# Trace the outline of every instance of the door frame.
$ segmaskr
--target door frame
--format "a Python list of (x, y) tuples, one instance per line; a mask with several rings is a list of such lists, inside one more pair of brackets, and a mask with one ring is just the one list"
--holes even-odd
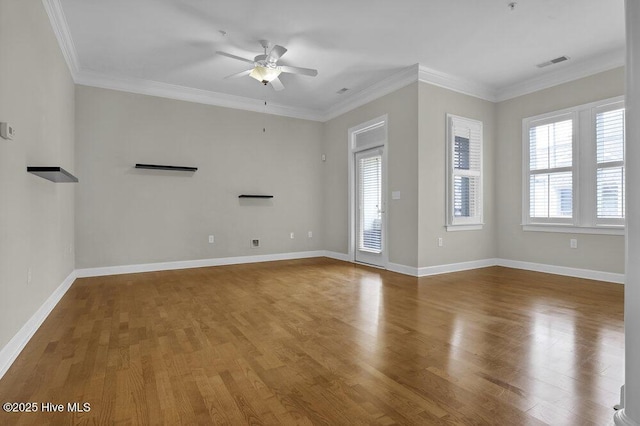
[[(383, 204), (382, 225), (382, 243), (381, 268), (387, 269), (388, 263), (388, 243), (389, 239), (388, 224), (388, 193), (387, 188), (388, 184), (388, 114), (385, 114), (348, 129), (348, 141), (349, 145), (348, 154), (348, 257), (350, 261), (355, 263), (356, 247), (356, 195), (355, 158), (357, 153), (375, 148), (382, 148), (382, 200)], [(373, 143), (357, 147), (355, 145), (356, 139), (356, 135), (365, 131), (382, 125), (384, 129), (384, 139), (382, 143)], [(366, 264), (375, 267), (377, 265)]]

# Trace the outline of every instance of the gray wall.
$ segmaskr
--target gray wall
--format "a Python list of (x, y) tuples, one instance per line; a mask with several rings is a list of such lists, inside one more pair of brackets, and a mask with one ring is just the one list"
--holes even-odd
[[(624, 236), (531, 232), (524, 232), (521, 225), (522, 217), (522, 119), (540, 114), (583, 104), (624, 94), (624, 70), (619, 68), (499, 103), (497, 108), (498, 114), (498, 143), (496, 159), (496, 178), (498, 237), (498, 254), (500, 258), (617, 273), (624, 273)], [(578, 249), (569, 249), (569, 238), (576, 238), (578, 242)]]
[[(17, 136), (12, 142), (0, 138), (0, 349), (6, 344), (74, 269), (74, 198), (75, 184), (56, 184), (26, 172), (27, 165), (58, 165), (74, 173), (74, 86), (41, 1), (0, 0), (0, 121), (8, 121), (17, 129)], [(32, 282), (28, 283), (28, 270), (31, 269)]]
[[(624, 237), (521, 231), (521, 128), (522, 118), (624, 94), (623, 69), (617, 69), (496, 104), (417, 82), (324, 123), (307, 121), (74, 85), (40, 1), (0, 0), (0, 121), (9, 121), (17, 130), (15, 141), (0, 140), (0, 349), (5, 345), (74, 269), (80, 268), (318, 250), (347, 253), (348, 129), (382, 114), (389, 114), (389, 191), (402, 191), (401, 200), (388, 200), (389, 262), (416, 267), (444, 264), (494, 257), (619, 273), (624, 272)], [(445, 232), (445, 116), (447, 112), (484, 121), (484, 227), (482, 231)], [(60, 165), (80, 177), (80, 184), (55, 184), (25, 172), (26, 165)], [(136, 162), (198, 166), (197, 173), (134, 170)], [(267, 193), (276, 196), (272, 201), (239, 201), (240, 193)], [(249, 249), (250, 238), (261, 238), (262, 248)], [(569, 250), (568, 238), (578, 238), (579, 249)], [(435, 245), (438, 236), (444, 237), (444, 248)], [(207, 244), (209, 234), (215, 235), (215, 245)], [(328, 156), (325, 164), (320, 161), (322, 152)]]
[[(325, 249), (339, 253), (348, 253), (348, 168), (349, 154), (348, 129), (388, 113), (388, 196), (387, 213), (389, 262), (410, 266), (417, 266), (418, 231), (417, 227), (418, 211), (418, 83), (414, 83), (328, 121), (324, 125), (324, 151), (327, 156), (324, 173), (324, 213)], [(391, 200), (390, 191), (401, 191), (401, 200)]]
[[(419, 83), (419, 195), (420, 199), (419, 230), (419, 266), (423, 267), (494, 258), (497, 253), (495, 210), (495, 187), (496, 107), (494, 103), (425, 83)], [(483, 215), (484, 225), (482, 230), (456, 231), (447, 232), (446, 227), (446, 113), (482, 121), (483, 125)], [(438, 248), (437, 241), (439, 237), (443, 238), (443, 246)]]
[[(381, 115), (388, 114), (389, 119), (388, 152), (388, 216), (389, 262), (412, 267), (421, 267), (468, 261), (495, 257), (497, 252), (494, 198), (495, 104), (425, 83), (414, 83), (331, 120), (325, 123), (325, 150), (327, 157), (325, 168), (325, 249), (340, 253), (348, 253), (348, 129)], [(446, 165), (445, 154), (446, 112), (484, 121), (484, 204), (485, 226), (481, 231), (445, 232), (445, 177)], [(390, 196), (391, 191), (401, 191), (401, 200), (392, 200)], [(437, 247), (437, 237), (444, 237), (444, 247)]]
[[(322, 123), (82, 86), (76, 86), (76, 154), (79, 174), (84, 178), (76, 199), (76, 225), (77, 267), (81, 268), (318, 250), (322, 248), (322, 164), (321, 157)], [(197, 173), (134, 169), (136, 163), (197, 166)], [(238, 194), (274, 194), (273, 200), (239, 201)], [(260, 249), (250, 248), (251, 238), (261, 238)], [(209, 234), (215, 235), (215, 244), (208, 244)], [(307, 232), (313, 231), (313, 237), (308, 239)]]
[[(402, 200), (389, 200), (389, 261), (400, 265), (424, 267), (499, 257), (514, 260), (619, 273), (624, 273), (624, 237), (618, 236), (532, 232), (524, 232), (521, 227), (522, 181), (522, 150), (521, 127), (523, 118), (623, 94), (623, 72), (620, 68), (495, 104), (425, 83), (415, 83), (328, 121), (324, 128), (324, 149), (327, 154), (324, 182), (325, 216), (325, 249), (340, 253), (348, 253), (348, 167), (348, 129), (385, 113), (389, 113), (389, 193), (399, 189), (402, 193)], [(482, 121), (484, 128), (484, 226), (482, 230), (447, 232), (445, 227), (446, 131), (446, 112)], [(569, 248), (569, 238), (578, 238), (578, 250)], [(437, 237), (443, 237), (444, 247), (437, 247)]]
[[(389, 191), (402, 191), (401, 200), (389, 200), (389, 262), (418, 267), (495, 257), (619, 273), (624, 271), (624, 237), (521, 231), (521, 121), (525, 117), (623, 94), (623, 69), (614, 70), (495, 104), (423, 83), (414, 83), (324, 123), (307, 121), (100, 89), (74, 86), (41, 3), (12, 0), (0, 0), (0, 57), (12, 59), (0, 61), (0, 121), (10, 121), (18, 131), (16, 140), (0, 142), (0, 348), (17, 332), (76, 266), (80, 268), (318, 250), (347, 253), (348, 129), (382, 114), (389, 114)], [(482, 231), (445, 232), (445, 116), (449, 112), (483, 121), (485, 132), (484, 227)], [(25, 172), (26, 165), (60, 165), (79, 176), (79, 185), (54, 184)], [(196, 174), (137, 170), (132, 167), (137, 162), (199, 166)], [(239, 201), (239, 193), (269, 193), (276, 196), (272, 201)], [(261, 249), (249, 249), (250, 238), (261, 238)], [(580, 248), (571, 251), (567, 240), (577, 237)], [(444, 248), (437, 248), (436, 238), (444, 237)], [(215, 245), (207, 244), (209, 234), (216, 235)], [(325, 164), (320, 159), (321, 153), (328, 155)]]

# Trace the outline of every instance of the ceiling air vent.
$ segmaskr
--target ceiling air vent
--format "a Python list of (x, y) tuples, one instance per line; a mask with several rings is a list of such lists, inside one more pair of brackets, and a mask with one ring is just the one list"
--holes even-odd
[(336, 93), (342, 95), (340, 94), (344, 94), (346, 91), (350, 90), (349, 89), (345, 87), (346, 88), (343, 88), (337, 91)]
[(566, 61), (571, 58), (567, 56), (562, 56), (550, 60), (546, 62), (538, 64), (537, 65), (538, 68), (543, 68), (552, 65), (560, 63)]

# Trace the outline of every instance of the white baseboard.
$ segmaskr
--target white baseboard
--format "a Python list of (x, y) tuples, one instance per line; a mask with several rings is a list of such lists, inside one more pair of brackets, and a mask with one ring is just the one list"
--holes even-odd
[[(319, 257), (326, 257), (347, 262), (352, 262), (348, 254), (324, 250), (313, 251), (219, 258), (183, 261), (178, 261), (81, 269), (75, 271), (78, 278), (171, 270), (251, 263)], [(395, 263), (388, 263), (387, 270), (415, 277), (421, 277), (468, 270), (492, 266), (500, 266), (594, 280), (618, 283), (624, 283), (624, 274), (574, 268), (497, 258), (486, 259), (425, 267), (418, 268)]]
[(417, 268), (395, 263), (389, 263), (387, 269), (391, 271), (400, 273), (416, 277), (421, 277), (441, 274), (468, 270), (497, 265), (497, 259), (483, 259), (481, 260), (471, 261), (456, 263)]
[(615, 412), (614, 417), (614, 424), (617, 426), (640, 426), (640, 423), (638, 423), (626, 415), (625, 409), (623, 408)]
[(326, 257), (330, 258), (347, 262), (351, 262), (351, 260), (348, 254), (330, 251), (324, 251), (324, 257)]
[(624, 274), (591, 270), (528, 262), (496, 258), (487, 259), (426, 267), (417, 268), (395, 263), (389, 263), (387, 267), (388, 270), (416, 277), (421, 277), (467, 270), (493, 266), (500, 266), (512, 268), (553, 274), (593, 280), (624, 284), (625, 278)]
[(415, 277), (418, 277), (418, 268), (396, 263), (389, 262), (387, 265), (387, 270), (398, 273)]
[(425, 267), (418, 268), (418, 276), (421, 277), (468, 270), (481, 268), (495, 266), (498, 259), (489, 258), (491, 259), (486, 259), (471, 261)]
[(1, 379), (38, 329), (71, 286), (76, 278), (76, 274), (73, 270), (62, 283), (49, 297), (34, 314), (13, 337), (0, 351), (0, 379)]
[[(80, 269), (73, 271), (25, 324), (0, 352), (0, 379), (4, 375), (31, 338), (73, 283), (76, 278), (181, 269), (286, 260), (320, 257), (326, 257), (347, 262), (351, 261), (348, 254), (322, 250), (312, 251), (249, 256), (142, 264)], [(625, 274), (598, 271), (527, 262), (505, 259), (493, 259), (488, 259), (418, 268), (394, 263), (388, 263), (387, 270), (416, 277), (421, 277), (486, 267), (493, 266), (499, 266), (588, 279), (618, 283), (624, 283)]]
[(560, 266), (544, 264), (505, 259), (496, 259), (497, 261), (496, 265), (500, 266), (533, 271), (574, 277), (615, 283), (624, 284), (625, 280), (625, 274), (607, 272)]
[(77, 269), (76, 272), (78, 278), (125, 274), (194, 268), (229, 265), (251, 263), (319, 257), (325, 257), (325, 250), (312, 251), (260, 255), (217, 258), (196, 260), (164, 262), (143, 264)]

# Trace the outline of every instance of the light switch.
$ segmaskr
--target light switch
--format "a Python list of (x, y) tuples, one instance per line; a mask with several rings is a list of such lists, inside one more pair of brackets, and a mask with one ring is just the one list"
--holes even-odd
[(392, 198), (393, 200), (397, 200), (401, 199), (401, 191), (392, 191)]

